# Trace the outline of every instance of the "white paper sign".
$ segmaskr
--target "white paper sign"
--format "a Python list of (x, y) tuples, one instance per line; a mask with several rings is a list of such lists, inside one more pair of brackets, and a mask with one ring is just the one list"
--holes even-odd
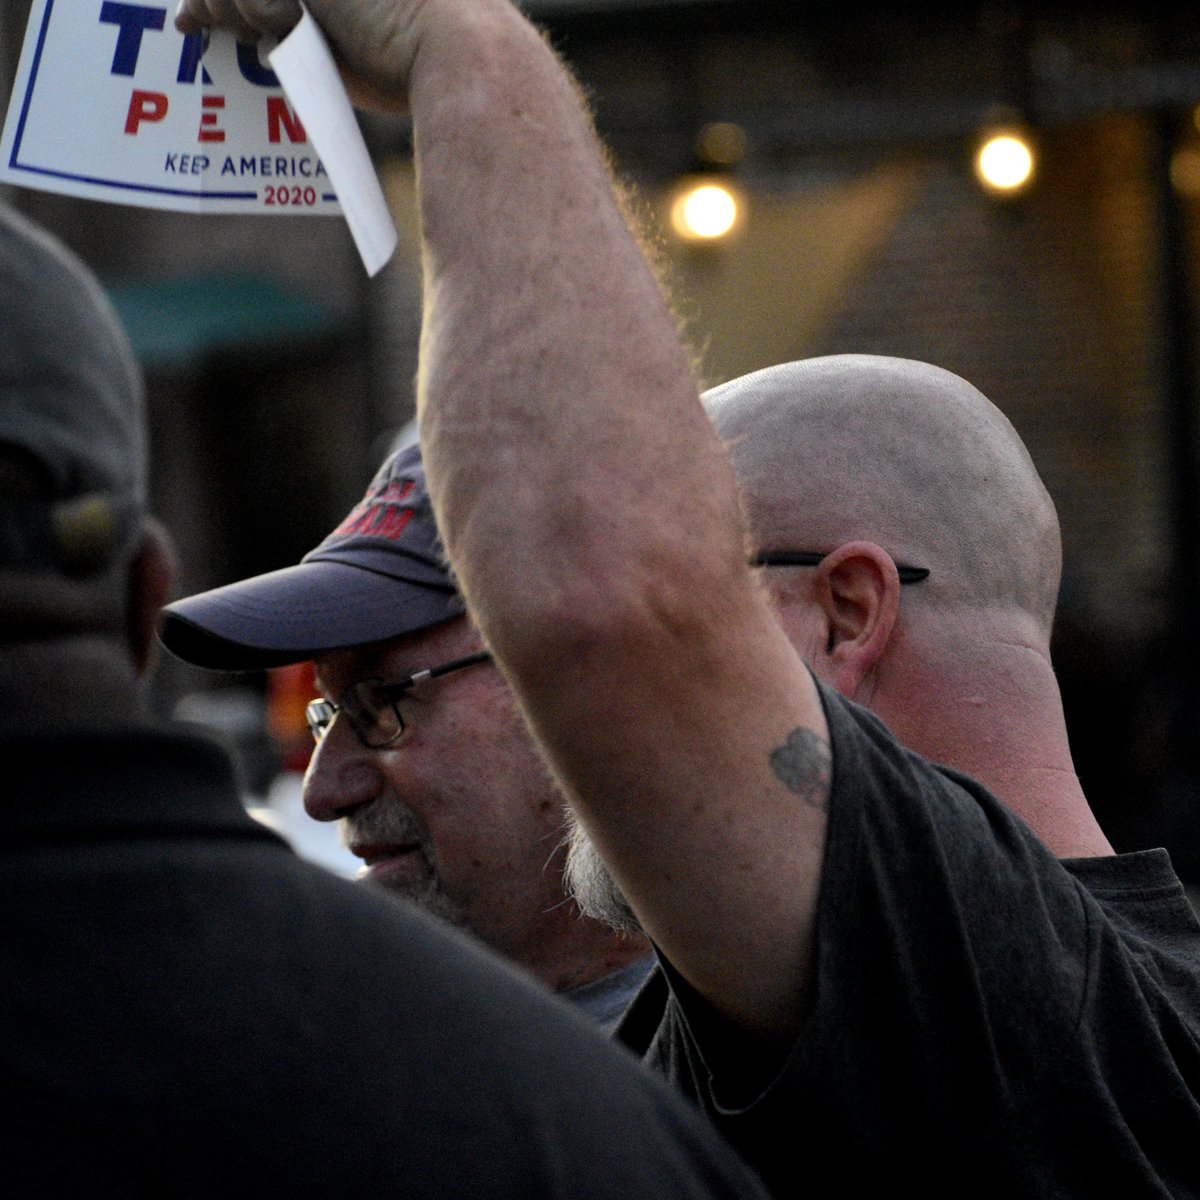
[[(357, 215), (351, 228), (372, 274), (386, 260), (388, 232), (377, 227), (383, 213), (394, 246), (395, 232), (354, 117), (321, 155), (265, 57), (274, 43), (265, 40), (258, 48), (242, 45), (222, 30), (185, 37), (173, 28), (174, 0), (35, 0), (0, 145), (0, 181), (116, 203), (184, 211), (286, 215), (338, 215), (345, 208), (372, 213), (373, 242), (365, 249)], [(301, 78), (295, 83), (314, 109), (330, 101)], [(336, 73), (332, 74), (342, 105), (350, 106)]]
[(269, 57), (270, 61), (335, 180), (349, 227), (368, 273), (373, 276), (391, 258), (397, 243), (397, 233), (345, 89), (322, 31), (305, 8), (301, 21)]

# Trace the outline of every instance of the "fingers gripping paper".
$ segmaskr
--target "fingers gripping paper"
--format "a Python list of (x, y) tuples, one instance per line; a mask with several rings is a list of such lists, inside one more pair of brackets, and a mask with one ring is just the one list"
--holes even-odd
[(0, 179), (18, 185), (120, 203), (181, 211), (297, 215), (345, 215), (369, 273), (375, 274), (395, 250), (396, 234), (356, 121), (321, 32), (308, 14), (265, 64), (258, 47), (243, 45), (222, 31), (185, 36), (175, 31), (167, 3), (108, 0), (34, 0), (0, 146)]

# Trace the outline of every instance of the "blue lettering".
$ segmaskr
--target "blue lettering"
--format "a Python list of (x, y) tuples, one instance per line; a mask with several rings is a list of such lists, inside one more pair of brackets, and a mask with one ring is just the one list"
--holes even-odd
[(317, 163), (317, 168), (314, 174), (317, 176), (328, 175), (322, 163), (319, 159)]
[(221, 176), (238, 173), (232, 157), (226, 156), (221, 169)]
[[(206, 155), (174, 152), (166, 155), (164, 167), (166, 173), (199, 175), (205, 173), (210, 165), (210, 158)], [(222, 174), (234, 171), (232, 160), (227, 158)]]
[(243, 157), (240, 161), (240, 174), (244, 175), (248, 174), (253, 175), (257, 174), (256, 167), (256, 160), (253, 158), (247, 158)]
[(120, 30), (110, 72), (115, 75), (134, 76), (143, 34), (146, 30), (161, 31), (165, 26), (166, 9), (149, 7), (107, 0), (101, 7), (100, 22), (118, 25)]
[(257, 45), (248, 44), (238, 41), (237, 46), (237, 60), (240, 72), (248, 82), (262, 87), (279, 88), (281, 85), (275, 73), (263, 65), (258, 55)]
[[(177, 77), (177, 82), (184, 84), (195, 84), (197, 72), (207, 47), (203, 32), (185, 36), (183, 43)], [(211, 86), (212, 80), (206, 68), (203, 68), (203, 83)]]

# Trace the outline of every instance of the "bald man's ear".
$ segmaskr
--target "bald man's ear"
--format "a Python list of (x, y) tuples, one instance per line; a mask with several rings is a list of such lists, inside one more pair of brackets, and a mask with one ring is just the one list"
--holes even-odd
[(140, 543), (129, 565), (127, 593), (127, 636), (131, 652), (139, 675), (144, 676), (148, 673), (153, 660), (156, 624), (160, 609), (169, 601), (175, 575), (175, 560), (172, 542), (165, 528), (155, 518), (146, 518)]
[(825, 617), (827, 633), (825, 650), (832, 682), (843, 695), (853, 699), (865, 680), (886, 653), (895, 628), (899, 610), (900, 584), (895, 564), (889, 555), (874, 543), (861, 541), (843, 544), (824, 558), (818, 567), (815, 581), (817, 598)]

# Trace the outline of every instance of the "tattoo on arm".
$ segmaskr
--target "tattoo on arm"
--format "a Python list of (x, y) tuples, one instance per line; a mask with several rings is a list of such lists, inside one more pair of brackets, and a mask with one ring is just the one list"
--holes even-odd
[(797, 728), (789, 734), (784, 744), (770, 754), (769, 761), (772, 770), (788, 790), (801, 797), (804, 802), (823, 812), (827, 811), (831, 784), (831, 757), (829, 745), (809, 729)]

